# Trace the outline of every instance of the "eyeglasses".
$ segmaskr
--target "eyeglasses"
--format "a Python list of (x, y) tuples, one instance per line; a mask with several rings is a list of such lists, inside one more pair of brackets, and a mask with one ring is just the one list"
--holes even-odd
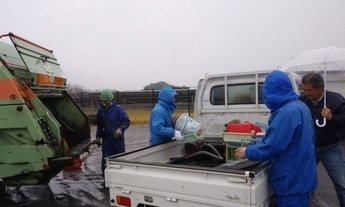
[(313, 88), (306, 88), (308, 89), (302, 88), (301, 91), (305, 93), (305, 92), (309, 93), (315, 91), (315, 89)]

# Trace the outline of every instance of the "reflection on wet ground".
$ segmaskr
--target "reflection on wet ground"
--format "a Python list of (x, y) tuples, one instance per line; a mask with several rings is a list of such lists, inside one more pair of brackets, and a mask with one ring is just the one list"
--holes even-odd
[(101, 153), (101, 149), (93, 145), (94, 151), (93, 155), (88, 158), (84, 163), (81, 170), (75, 170), (67, 171), (65, 170), (60, 173), (51, 181), (49, 185), (54, 194), (55, 199), (59, 206), (109, 206), (109, 197), (108, 190), (102, 186), (103, 182), (102, 174), (100, 169)]
[(109, 193), (108, 189), (102, 186), (103, 180), (100, 168), (101, 153), (101, 149), (96, 146), (92, 146), (94, 152), (83, 164), (81, 170), (65, 170), (60, 173), (50, 181), (49, 185), (20, 186), (16, 187), (6, 187), (6, 198), (4, 195), (0, 201), (0, 206), (17, 206), (36, 207), (40, 206), (59, 207), (98, 206), (110, 206), (109, 201)]

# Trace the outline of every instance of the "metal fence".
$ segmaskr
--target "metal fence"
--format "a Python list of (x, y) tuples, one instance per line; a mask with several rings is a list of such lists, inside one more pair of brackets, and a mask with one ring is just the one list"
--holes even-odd
[[(157, 101), (159, 90), (144, 90), (140, 91), (114, 91), (114, 100), (125, 109), (151, 109), (156, 105)], [(91, 93), (82, 92), (78, 93), (70, 93), (71, 96), (82, 109), (88, 111), (96, 111), (101, 103), (100, 97), (100, 93)], [(194, 107), (195, 89), (186, 88), (188, 89), (176, 89), (178, 95), (176, 98), (176, 104), (179, 109), (183, 109), (188, 110), (189, 115), (193, 111)]]

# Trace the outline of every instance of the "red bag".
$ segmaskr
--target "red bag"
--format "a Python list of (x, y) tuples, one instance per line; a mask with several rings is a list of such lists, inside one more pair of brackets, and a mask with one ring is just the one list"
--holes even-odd
[(252, 133), (254, 132), (255, 134), (262, 131), (260, 127), (254, 124), (247, 121), (244, 123), (229, 123), (225, 125), (226, 127), (226, 132), (230, 132), (245, 133)]

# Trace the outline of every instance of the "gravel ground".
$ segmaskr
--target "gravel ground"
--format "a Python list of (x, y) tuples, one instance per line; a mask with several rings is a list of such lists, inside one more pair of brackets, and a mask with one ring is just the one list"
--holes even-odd
[[(101, 174), (100, 166), (101, 154), (101, 149), (96, 146), (92, 146), (93, 153), (84, 163), (81, 170), (69, 171), (64, 170), (51, 180), (49, 185), (21, 186), (15, 187), (6, 187), (6, 195), (1, 195), (0, 200), (0, 207), (15, 207), (19, 206), (23, 207), (97, 207), (101, 206), (105, 207), (110, 206), (109, 199), (109, 191), (107, 188), (103, 188), (102, 184), (103, 180)], [(319, 184), (314, 196), (314, 197), (311, 207), (339, 207), (339, 206), (333, 185), (330, 180), (322, 165), (320, 163), (318, 167), (319, 177)], [(126, 132), (126, 151), (131, 151), (148, 145), (148, 128), (147, 124), (142, 126), (131, 126)], [(92, 127), (93, 131), (92, 133), (94, 136), (94, 127)]]

